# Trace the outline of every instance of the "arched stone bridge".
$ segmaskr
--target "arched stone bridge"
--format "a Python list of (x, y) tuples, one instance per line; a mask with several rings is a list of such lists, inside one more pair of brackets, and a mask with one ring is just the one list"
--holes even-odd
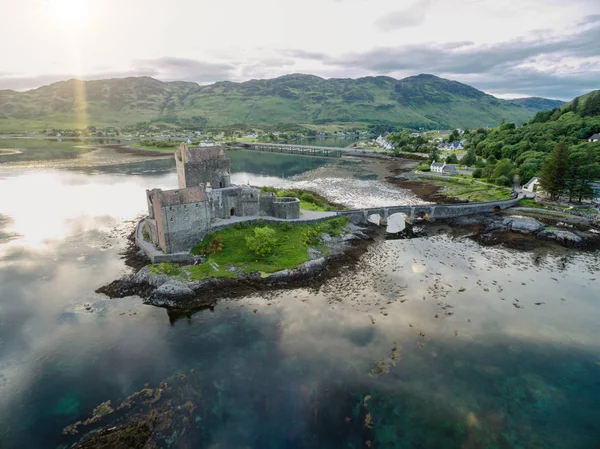
[(409, 206), (395, 206), (372, 208), (368, 208), (344, 211), (337, 211), (337, 214), (343, 216), (349, 216), (352, 222), (356, 224), (364, 224), (368, 222), (368, 216), (375, 214), (379, 214), (385, 222), (390, 215), (397, 213), (404, 213), (409, 217), (411, 222), (416, 218), (428, 214), (430, 221), (482, 213), (499, 211), (514, 206), (520, 199), (520, 197), (512, 199), (488, 202), (449, 204), (436, 204)]

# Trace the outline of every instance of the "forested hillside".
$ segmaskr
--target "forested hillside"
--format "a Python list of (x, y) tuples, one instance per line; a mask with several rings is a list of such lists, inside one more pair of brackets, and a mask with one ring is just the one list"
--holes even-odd
[(555, 100), (536, 97), (527, 97), (523, 98), (519, 98), (510, 100), (508, 101), (525, 108), (534, 113), (553, 109), (561, 106), (565, 104), (565, 102), (560, 100)]
[[(590, 182), (600, 177), (600, 143), (587, 142), (594, 133), (600, 133), (600, 91), (595, 91), (554, 110), (537, 113), (528, 123), (518, 126), (513, 123), (506, 123), (488, 132), (482, 129), (468, 135), (467, 144), (471, 161), (476, 156), (486, 160), (485, 164), (480, 158), (475, 176), (496, 179), (500, 176), (504, 176), (501, 183), (518, 173), (522, 182), (526, 182), (534, 176), (541, 176), (543, 187), (556, 198), (565, 194), (572, 199), (585, 199), (591, 196)], [(564, 163), (558, 169), (556, 163), (562, 159)]]

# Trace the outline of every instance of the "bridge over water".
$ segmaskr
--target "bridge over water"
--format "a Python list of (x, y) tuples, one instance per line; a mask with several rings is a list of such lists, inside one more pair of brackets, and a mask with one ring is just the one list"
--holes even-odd
[(238, 148), (248, 150), (273, 153), (289, 154), (305, 156), (322, 157), (328, 157), (341, 158), (345, 153), (353, 151), (345, 148), (317, 146), (290, 144), (274, 143), (245, 143), (238, 145)]
[(341, 211), (336, 212), (337, 215), (348, 216), (354, 224), (366, 224), (370, 215), (378, 214), (386, 222), (388, 217), (396, 213), (402, 213), (406, 215), (410, 218), (410, 222), (414, 223), (415, 218), (427, 215), (431, 221), (464, 216), (475, 214), (500, 211), (511, 207), (517, 204), (521, 197), (512, 199), (488, 202), (449, 204), (430, 204), (410, 206), (396, 206), (369, 208)]

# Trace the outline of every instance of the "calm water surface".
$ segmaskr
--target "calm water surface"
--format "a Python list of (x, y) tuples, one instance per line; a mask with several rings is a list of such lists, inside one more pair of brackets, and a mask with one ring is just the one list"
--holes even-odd
[[(430, 231), (430, 238), (376, 242), (358, 264), (316, 290), (296, 289), (222, 300), (213, 311), (202, 311), (186, 317), (169, 316), (166, 310), (143, 305), (138, 297), (110, 300), (93, 290), (130, 271), (119, 257), (136, 216), (144, 212), (144, 188), (176, 186), (173, 162), (163, 160), (118, 166), (72, 170), (0, 168), (0, 448), (66, 448), (90, 431), (117, 423), (122, 411), (80, 428), (77, 436), (61, 436), (63, 427), (87, 418), (95, 407), (110, 399), (113, 407), (145, 386), (156, 388), (163, 380), (173, 387), (153, 406), (173, 409), (173, 425), (159, 447), (259, 448), (600, 448), (600, 296), (598, 255), (559, 249), (542, 249), (527, 253), (498, 248), (485, 248), (449, 230)], [(240, 152), (231, 155), (235, 182), (294, 184), (310, 182), (325, 186), (345, 169), (324, 160)], [(377, 183), (367, 191), (377, 201)], [(392, 194), (382, 189), (382, 202)], [(328, 167), (336, 176), (327, 178)]]

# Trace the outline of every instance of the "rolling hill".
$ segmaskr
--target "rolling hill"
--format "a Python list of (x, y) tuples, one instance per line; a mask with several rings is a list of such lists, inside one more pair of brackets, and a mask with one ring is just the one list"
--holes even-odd
[(89, 81), (71, 80), (56, 83), (25, 92), (0, 91), (0, 132), (36, 130), (51, 128), (83, 128), (89, 125), (104, 127), (133, 125), (142, 122), (158, 121), (198, 127), (238, 124), (267, 125), (282, 124), (313, 124), (358, 122), (375, 123), (388, 123), (411, 128), (442, 128), (496, 126), (503, 120), (521, 123), (527, 120), (549, 100), (539, 99), (521, 104), (496, 98), (467, 85), (430, 75), (419, 75), (399, 80), (383, 76), (354, 79), (325, 79), (311, 75), (293, 74), (277, 78), (237, 83), (226, 81), (204, 86), (189, 82), (163, 82), (147, 77), (138, 77)]
[(560, 100), (547, 99), (538, 97), (527, 97), (523, 98), (520, 98), (509, 100), (509, 102), (515, 104), (524, 108), (530, 111), (534, 114), (538, 112), (549, 110), (559, 107), (565, 104), (565, 102)]

